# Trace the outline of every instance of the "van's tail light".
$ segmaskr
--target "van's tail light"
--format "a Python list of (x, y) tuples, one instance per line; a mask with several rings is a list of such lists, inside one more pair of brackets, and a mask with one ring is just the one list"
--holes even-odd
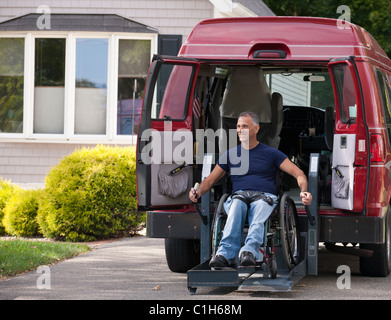
[(381, 162), (385, 160), (385, 151), (384, 140), (383, 135), (379, 134), (372, 134), (370, 140), (370, 158), (372, 162)]

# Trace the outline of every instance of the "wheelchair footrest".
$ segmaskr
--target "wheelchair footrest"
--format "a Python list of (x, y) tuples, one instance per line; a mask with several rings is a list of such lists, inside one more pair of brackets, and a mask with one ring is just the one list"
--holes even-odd
[(262, 261), (258, 262), (257, 260), (256, 265), (252, 266), (238, 266), (237, 269), (240, 270), (264, 270), (267, 266), (268, 265), (264, 262)]

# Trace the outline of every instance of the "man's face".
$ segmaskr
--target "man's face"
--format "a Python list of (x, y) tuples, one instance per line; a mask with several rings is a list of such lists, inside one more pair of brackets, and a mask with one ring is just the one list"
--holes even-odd
[(259, 126), (255, 125), (252, 120), (253, 119), (249, 116), (241, 116), (243, 117), (239, 117), (237, 124), (237, 133), (240, 141), (243, 142), (247, 141), (248, 142), (255, 138), (257, 133), (259, 129)]

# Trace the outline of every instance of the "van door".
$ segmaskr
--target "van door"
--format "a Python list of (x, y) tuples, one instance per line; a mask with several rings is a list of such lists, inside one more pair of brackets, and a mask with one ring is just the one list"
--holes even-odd
[(186, 205), (190, 203), (188, 194), (193, 182), (193, 143), (192, 124), (194, 91), (199, 65), (198, 60), (156, 55), (152, 60), (144, 94), (142, 116), (139, 128), (137, 146), (137, 183), (138, 205), (139, 210), (170, 208)]
[(357, 68), (353, 57), (339, 60), (330, 62), (328, 66), (332, 81), (335, 101), (335, 129), (332, 160), (332, 206), (336, 208), (360, 212), (364, 210), (367, 196), (368, 174), (369, 167), (368, 162), (369, 141), (368, 136), (368, 131), (365, 121), (365, 111), (362, 100), (362, 93), (358, 76)]

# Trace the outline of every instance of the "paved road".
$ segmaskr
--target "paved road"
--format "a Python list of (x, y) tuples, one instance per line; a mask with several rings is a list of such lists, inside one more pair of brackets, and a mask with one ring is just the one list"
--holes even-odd
[[(50, 266), (50, 289), (38, 289), (37, 283), (42, 287), (49, 286), (49, 280), (45, 284), (42, 280), (45, 274), (34, 271), (11, 279), (0, 281), (0, 300), (61, 299), (101, 299), (110, 300), (115, 299), (136, 300), (196, 300), (200, 299), (215, 300), (293, 299), (308, 300), (306, 299), (391, 299), (391, 276), (384, 278), (373, 278), (363, 277), (358, 274), (358, 258), (332, 253), (322, 248), (319, 253), (319, 276), (306, 276), (288, 293), (263, 293), (241, 292), (226, 288), (199, 288), (196, 295), (190, 295), (187, 289), (187, 279), (186, 274), (178, 274), (170, 272), (166, 264), (163, 239), (151, 239), (143, 236), (107, 243), (99, 245), (90, 252), (57, 264)], [(352, 274), (351, 281), (351, 289), (338, 290), (336, 283), (339, 276), (336, 272), (338, 266), (343, 264), (350, 266)]]

